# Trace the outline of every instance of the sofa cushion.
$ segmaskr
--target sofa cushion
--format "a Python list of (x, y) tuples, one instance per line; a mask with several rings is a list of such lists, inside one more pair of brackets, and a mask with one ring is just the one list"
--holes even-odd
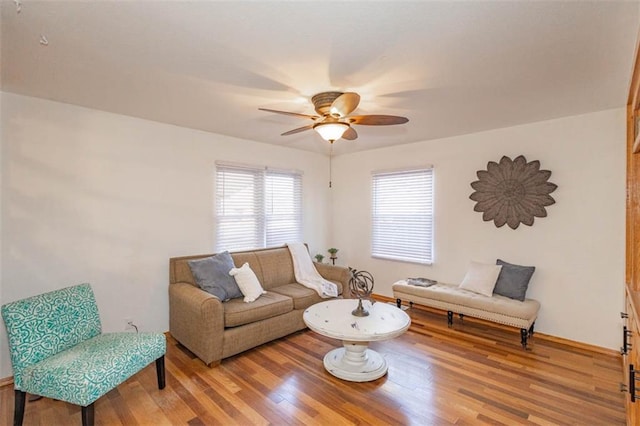
[(254, 251), (246, 252), (237, 252), (231, 254), (233, 260), (236, 265), (242, 265), (247, 262), (254, 273), (263, 287), (268, 290), (264, 285), (264, 279), (261, 266), (258, 257), (256, 253), (260, 251), (258, 250)]
[(298, 283), (292, 283), (272, 288), (270, 291), (278, 293), (289, 297), (293, 299), (294, 309), (304, 310), (315, 303), (317, 303), (327, 300), (320, 297), (317, 292)]
[(286, 247), (282, 248), (278, 248), (256, 252), (260, 263), (263, 276), (261, 282), (263, 286), (266, 290), (270, 290), (275, 287), (291, 283), (296, 281), (294, 273), (293, 263), (289, 249)]
[(471, 261), (469, 268), (462, 282), (459, 286), (462, 289), (484, 295), (484, 296), (491, 297), (499, 274), (502, 268), (501, 265), (482, 264), (482, 263)]
[(24, 369), (24, 390), (30, 393), (61, 400), (82, 406), (88, 405), (120, 384), (155, 360), (164, 355), (166, 351), (166, 337), (161, 333), (131, 333), (122, 332), (101, 334)]
[(267, 292), (252, 303), (244, 303), (243, 299), (239, 298), (233, 299), (223, 303), (224, 313), (225, 327), (234, 327), (262, 320), (286, 313), (293, 310), (293, 300), (289, 297), (273, 292)]
[(253, 302), (266, 292), (263, 289), (255, 274), (250, 267), (248, 263), (244, 263), (241, 268), (232, 268), (228, 273), (233, 276), (244, 297), (244, 302), (249, 303)]
[(229, 271), (235, 267), (233, 260), (228, 252), (226, 251), (210, 257), (187, 261), (190, 267), (195, 280), (199, 287), (223, 301), (242, 296), (240, 289), (236, 283), (235, 279), (229, 275)]
[(525, 300), (526, 294), (530, 280), (535, 270), (535, 267), (524, 266), (511, 264), (498, 258), (496, 264), (503, 266), (499, 275), (493, 293), (521, 301)]

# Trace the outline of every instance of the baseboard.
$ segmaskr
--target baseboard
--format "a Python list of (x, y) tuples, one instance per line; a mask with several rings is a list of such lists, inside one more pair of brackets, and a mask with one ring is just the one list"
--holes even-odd
[(553, 342), (562, 344), (576, 348), (593, 352), (609, 356), (620, 356), (620, 352), (616, 350), (589, 344), (555, 336), (537, 332), (535, 334), (535, 338), (538, 338)]
[[(619, 352), (616, 350), (589, 344), (547, 334), (536, 331), (535, 336), (536, 339), (541, 339), (569, 346), (578, 349), (585, 350), (601, 354), (610, 356), (614, 355), (619, 356)], [(514, 328), (492, 322), (476, 318), (465, 316), (465, 321), (481, 323), (505, 329)], [(391, 297), (376, 294), (372, 294), (373, 299), (377, 301), (386, 302), (395, 304), (396, 299)], [(429, 312), (443, 313), (444, 311), (438, 309), (420, 305), (418, 304), (413, 304), (413, 309), (417, 309)]]
[(13, 384), (14, 383), (13, 378), (13, 376), (8, 376), (10, 377), (2, 378), (0, 380), (0, 387), (8, 386)]

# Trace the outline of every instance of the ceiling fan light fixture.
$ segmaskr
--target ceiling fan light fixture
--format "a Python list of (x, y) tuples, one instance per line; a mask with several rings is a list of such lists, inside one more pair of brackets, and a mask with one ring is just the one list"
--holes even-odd
[(341, 138), (345, 132), (350, 128), (349, 124), (341, 122), (330, 122), (326, 123), (319, 123), (314, 125), (313, 128), (323, 139), (327, 141), (332, 142)]
[(356, 92), (322, 92), (312, 96), (311, 100), (317, 115), (311, 115), (302, 113), (261, 108), (258, 110), (312, 120), (312, 123), (284, 132), (282, 136), (293, 135), (313, 128), (323, 139), (332, 143), (339, 139), (354, 140), (358, 138), (358, 134), (355, 129), (355, 125), (382, 126), (403, 124), (409, 122), (408, 118), (399, 116), (375, 114), (359, 115), (350, 115), (358, 106), (361, 97)]

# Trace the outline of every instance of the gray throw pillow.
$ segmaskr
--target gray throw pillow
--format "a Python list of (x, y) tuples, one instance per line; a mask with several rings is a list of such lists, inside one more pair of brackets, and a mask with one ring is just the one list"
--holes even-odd
[(494, 288), (493, 293), (514, 299), (524, 301), (529, 282), (536, 268), (532, 267), (516, 265), (497, 259), (496, 264), (499, 265), (503, 265)]
[(215, 296), (222, 301), (243, 296), (234, 278), (228, 272), (235, 267), (233, 260), (227, 250), (211, 257), (188, 261), (192, 273), (196, 282), (200, 288)]

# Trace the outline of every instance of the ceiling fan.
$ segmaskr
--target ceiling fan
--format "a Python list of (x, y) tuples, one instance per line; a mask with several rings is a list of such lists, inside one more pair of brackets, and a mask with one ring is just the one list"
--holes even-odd
[(341, 138), (349, 140), (354, 140), (359, 136), (352, 125), (390, 125), (403, 124), (409, 121), (406, 117), (387, 115), (359, 115), (349, 116), (357, 107), (360, 101), (360, 96), (354, 92), (340, 92), (332, 91), (315, 94), (311, 99), (315, 110), (318, 115), (313, 115), (262, 108), (259, 110), (313, 120), (313, 123), (282, 133), (282, 137), (312, 129), (319, 133), (321, 137), (331, 143)]

